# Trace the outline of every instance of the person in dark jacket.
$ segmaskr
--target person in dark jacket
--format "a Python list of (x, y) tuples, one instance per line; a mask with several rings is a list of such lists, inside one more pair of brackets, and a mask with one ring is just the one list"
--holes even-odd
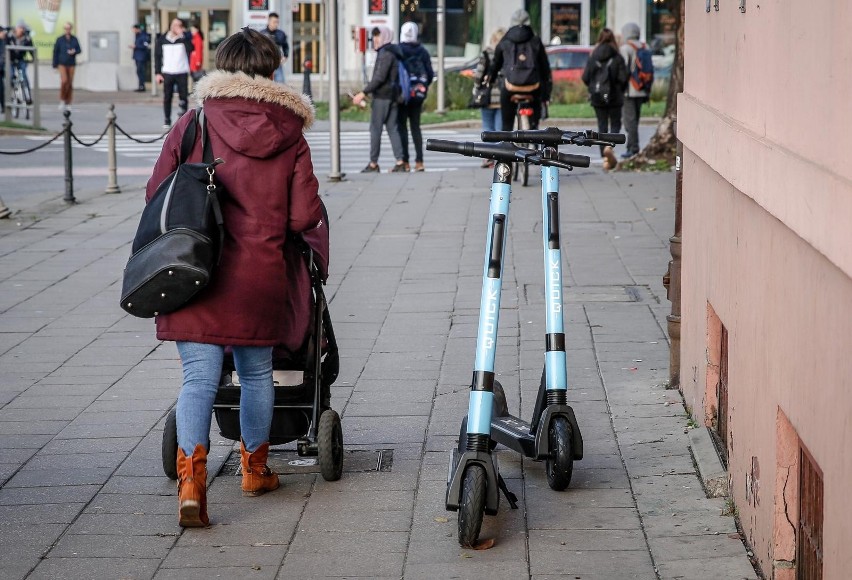
[[(590, 88), (591, 103), (596, 114), (599, 131), (617, 133), (621, 132), (621, 122), (622, 108), (624, 104), (624, 93), (628, 80), (628, 74), (626, 64), (621, 56), (617, 41), (611, 29), (603, 28), (598, 36), (597, 43), (588, 60), (582, 75), (582, 80), (586, 86)], [(601, 154), (605, 159), (604, 166), (605, 170), (613, 168), (617, 162), (611, 147), (600, 146)], [(597, 77), (602, 79), (602, 75), (608, 78), (609, 92), (605, 95), (598, 93), (591, 85)]]
[(365, 173), (381, 171), (378, 164), (381, 141), (382, 129), (383, 125), (388, 133), (396, 163), (391, 172), (404, 172), (405, 168), (402, 156), (402, 145), (397, 124), (398, 106), (397, 101), (398, 93), (398, 61), (402, 56), (400, 49), (392, 43), (392, 32), (388, 27), (380, 26), (372, 30), (373, 47), (377, 52), (372, 78), (362, 91), (353, 96), (353, 102), (359, 106), (367, 95), (373, 95), (370, 128), (370, 162), (361, 172)]
[(150, 58), (150, 35), (145, 32), (139, 24), (133, 25), (134, 39), (134, 44), (130, 45), (132, 51), (132, 57), (135, 63), (138, 82), (138, 87), (135, 92), (145, 92), (146, 70), (146, 66)]
[[(18, 74), (24, 85), (25, 99), (27, 105), (33, 104), (32, 102), (27, 70), (29, 63), (33, 61), (33, 55), (31, 51), (15, 50), (10, 51), (10, 62), (8, 63), (12, 78)], [(19, 20), (12, 34), (8, 36), (6, 41), (8, 46), (25, 48), (34, 46), (29, 29), (25, 21)]]
[[(420, 126), (420, 121), (424, 99), (413, 98), (407, 103), (400, 104), (398, 116), (398, 126), (402, 148), (402, 153), (405, 170), (410, 171), (408, 141), (408, 121), (411, 125), (411, 133), (415, 151), (415, 171), (420, 172), (424, 171), (422, 137)], [(413, 89), (418, 84), (423, 86), (423, 95), (435, 76), (428, 51), (418, 41), (418, 28), (415, 22), (407, 22), (402, 25), (399, 45), (403, 58), (407, 62), (416, 62), (419, 73), (415, 78), (413, 71), (409, 70), (412, 74), (411, 83)]]
[[(504, 84), (501, 90), (501, 113), (503, 130), (512, 130), (516, 115), (517, 103), (512, 101), (512, 97), (516, 95), (528, 96), (532, 105), (533, 114), (530, 120), (532, 129), (536, 129), (541, 118), (542, 104), (547, 104), (550, 100), (552, 88), (552, 75), (546, 52), (540, 37), (535, 34), (529, 25), (530, 17), (526, 10), (518, 9), (511, 15), (511, 26), (496, 48), (494, 58), (489, 69), (488, 78), (493, 80), (501, 70), (504, 78)], [(511, 70), (515, 63), (512, 56), (528, 43), (531, 47), (538, 80), (530, 85), (515, 85), (511, 82), (514, 76)]]
[(270, 37), (279, 48), (280, 54), (280, 66), (275, 70), (274, 81), (281, 83), (285, 83), (284, 72), (284, 66), (289, 56), (289, 45), (286, 33), (280, 29), (280, 18), (278, 13), (274, 12), (269, 12), (267, 26), (263, 33)]
[(73, 82), (76, 65), (76, 57), (81, 51), (80, 44), (76, 36), (71, 34), (72, 26), (71, 22), (66, 22), (63, 28), (65, 33), (55, 40), (53, 54), (53, 68), (58, 70), (60, 77), (60, 97), (59, 110), (63, 110), (70, 105), (73, 97)]
[[(202, 78), (195, 87), (195, 97), (202, 103), (213, 155), (225, 161), (216, 168), (216, 177), (228, 194), (220, 196), (226, 235), (215, 277), (195, 299), (177, 311), (156, 317), (157, 339), (177, 342), (185, 379), (176, 406), (179, 524), (187, 528), (209, 525), (206, 507), (206, 458), (213, 403), (220, 379), (225, 346), (231, 346), (242, 387), (240, 409), (242, 488), (244, 495), (258, 495), (278, 488), (280, 479), (266, 466), (274, 399), (272, 356), (273, 346), (291, 343), (294, 324), (291, 295), (297, 291), (291, 274), (301, 259), (287, 235), (304, 232), (323, 246), (318, 253), (327, 256), (328, 240), (309, 147), (303, 133), (315, 119), (310, 99), (271, 79), (280, 62), (279, 50), (268, 37), (247, 27), (224, 40), (216, 51), (216, 70)], [(165, 142), (146, 189), (146, 201), (150, 201), (162, 181), (178, 167), (182, 137), (195, 113), (191, 111), (178, 120)], [(188, 159), (198, 163), (203, 155), (200, 138)]]
[(190, 71), (189, 59), (194, 49), (191, 36), (186, 30), (185, 24), (182, 20), (175, 18), (171, 23), (169, 31), (158, 36), (155, 51), (155, 69), (157, 81), (164, 85), (164, 130), (171, 127), (171, 111), (174, 88), (177, 87), (179, 99), (179, 115), (183, 115), (188, 109), (188, 78)]

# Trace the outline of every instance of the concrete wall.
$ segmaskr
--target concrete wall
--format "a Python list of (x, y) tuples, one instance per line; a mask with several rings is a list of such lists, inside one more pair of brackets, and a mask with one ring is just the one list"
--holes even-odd
[(852, 564), (852, 529), (847, 523), (852, 511), (845, 496), (852, 477), (852, 460), (848, 451), (852, 442), (852, 331), (852, 227), (852, 167), (843, 159), (851, 147), (849, 95), (852, 88), (852, 41), (843, 24), (852, 21), (852, 7), (844, 0), (749, 2), (743, 15), (735, 2), (722, 2), (720, 11), (705, 12), (705, 2), (686, 2), (685, 89), (679, 100), (678, 134), (684, 145), (682, 332), (681, 381), (685, 397), (697, 418), (710, 416), (715, 408), (714, 351), (718, 346), (714, 332), (708, 332), (708, 309), (712, 309), (729, 332), (729, 470), (733, 494), (747, 538), (768, 577), (793, 578), (798, 514), (798, 445), (808, 450), (822, 471), (824, 486), (824, 578), (844, 578)]

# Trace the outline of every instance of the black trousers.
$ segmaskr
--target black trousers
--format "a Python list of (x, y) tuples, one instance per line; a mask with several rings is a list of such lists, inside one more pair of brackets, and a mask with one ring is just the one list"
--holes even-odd
[(138, 80), (138, 88), (143, 89), (145, 88), (146, 74), (146, 61), (135, 60), (136, 68), (136, 72)]
[(399, 106), (397, 119), (398, 125), (398, 130), (402, 145), (402, 158), (404, 162), (409, 162), (408, 133), (408, 123), (410, 120), (411, 134), (414, 143), (415, 157), (416, 162), (423, 162), (422, 134), (420, 126), (420, 122), (422, 111), (422, 101), (412, 102)]
[[(594, 107), (595, 112), (598, 124), (598, 131), (604, 133), (620, 133), (622, 121), (622, 105), (615, 107)], [(600, 147), (601, 154), (603, 154), (604, 145)]]
[(164, 80), (164, 103), (163, 101), (165, 119), (167, 123), (171, 123), (171, 116), (172, 100), (175, 88), (176, 86), (179, 98), (179, 116), (181, 116), (187, 111), (188, 105), (188, 73), (174, 75), (168, 74), (163, 74)]
[[(503, 88), (500, 94), (500, 100), (502, 124), (502, 130), (507, 131), (513, 130), (515, 124), (515, 120), (517, 109), (517, 103), (512, 102), (511, 98), (515, 93), (509, 91)], [(530, 129), (537, 129), (541, 116), (541, 92), (538, 90), (531, 93), (523, 93), (528, 96), (532, 106), (533, 113), (530, 119)]]

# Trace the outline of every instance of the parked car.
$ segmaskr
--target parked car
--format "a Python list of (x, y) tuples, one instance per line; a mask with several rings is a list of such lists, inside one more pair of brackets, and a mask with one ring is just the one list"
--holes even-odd
[[(592, 50), (590, 46), (564, 45), (554, 45), (545, 47), (546, 49), (554, 83), (565, 82), (580, 82), (582, 74)], [(457, 72), (463, 76), (473, 78), (478, 58), (458, 66), (446, 68), (446, 72)]]

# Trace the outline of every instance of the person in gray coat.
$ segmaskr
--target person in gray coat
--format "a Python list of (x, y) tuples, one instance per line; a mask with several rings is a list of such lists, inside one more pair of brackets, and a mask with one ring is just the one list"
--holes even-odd
[[(648, 100), (649, 96), (647, 92), (638, 90), (628, 81), (625, 96), (623, 110), (623, 124), (627, 136), (626, 151), (621, 158), (629, 158), (639, 153), (639, 145), (638, 128), (642, 104)], [(622, 38), (624, 43), (620, 48), (620, 52), (628, 68), (628, 78), (636, 66), (635, 62), (636, 51), (645, 45), (640, 40), (640, 29), (638, 24), (631, 22), (624, 25), (622, 29)]]
[(360, 106), (368, 94), (373, 96), (370, 126), (370, 161), (361, 173), (379, 172), (378, 158), (379, 160), (382, 129), (384, 125), (388, 133), (396, 163), (391, 172), (406, 172), (403, 157), (402, 143), (397, 124), (398, 110), (398, 60), (402, 58), (401, 50), (392, 43), (392, 32), (388, 27), (380, 26), (372, 29), (373, 47), (377, 52), (372, 78), (362, 91), (353, 96), (353, 102)]

